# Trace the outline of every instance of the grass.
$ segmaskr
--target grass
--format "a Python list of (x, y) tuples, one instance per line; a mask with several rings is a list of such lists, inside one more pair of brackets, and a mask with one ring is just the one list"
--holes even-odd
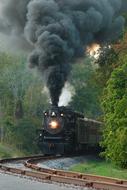
[(127, 169), (122, 169), (118, 168), (110, 163), (109, 163), (105, 161), (99, 160), (90, 161), (92, 160), (88, 161), (87, 161), (84, 163), (76, 165), (69, 169), (72, 171), (75, 171), (88, 174), (98, 175), (110, 177), (122, 179), (127, 179)]
[(0, 159), (5, 158), (14, 157), (23, 156), (23, 154), (19, 151), (12, 147), (8, 145), (4, 145), (0, 143)]

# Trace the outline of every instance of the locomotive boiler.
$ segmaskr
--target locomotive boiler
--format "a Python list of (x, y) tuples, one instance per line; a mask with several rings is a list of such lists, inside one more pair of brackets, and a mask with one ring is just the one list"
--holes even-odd
[(101, 136), (101, 122), (96, 121), (85, 118), (83, 114), (76, 112), (66, 107), (58, 107), (54, 106), (48, 110), (44, 112), (43, 119), (42, 129), (39, 131), (38, 144), (39, 148), (42, 150), (43, 154), (66, 154), (74, 152), (83, 151), (84, 151), (89, 148), (92, 147), (94, 148), (98, 146)]

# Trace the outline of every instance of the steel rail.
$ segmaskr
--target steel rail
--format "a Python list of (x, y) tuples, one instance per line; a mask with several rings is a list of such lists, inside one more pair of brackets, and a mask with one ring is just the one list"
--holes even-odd
[(0, 159), (0, 164), (10, 162), (24, 160), (32, 159), (36, 158), (34, 159), (39, 158), (45, 157), (42, 155), (32, 155), (34, 156), (30, 156), (18, 157), (10, 158)]
[[(61, 157), (56, 157), (50, 156), (52, 157), (39, 155), (37, 156), (25, 157), (6, 159), (0, 160), (0, 169), (2, 170), (16, 174), (19, 174), (25, 176), (33, 177), (37, 179), (49, 182), (56, 182), (60, 183), (71, 184), (84, 187), (88, 187), (103, 190), (127, 190), (127, 180), (122, 180), (114, 178), (105, 177), (93, 175), (83, 174), (82, 173), (70, 172), (54, 169), (48, 169), (41, 167), (37, 166), (37, 162), (41, 160), (43, 161), (53, 159), (57, 159)], [(4, 165), (7, 163), (10, 163), (16, 161), (21, 161), (19, 160), (23, 161), (25, 166), (32, 169), (33, 170), (27, 171), (29, 170), (15, 168)]]
[(50, 174), (51, 176), (50, 180), (56, 181), (59, 182), (73, 184), (82, 186), (91, 187), (98, 189), (111, 190), (127, 190), (127, 180), (125, 180), (114, 178), (101, 176), (86, 174), (76, 172), (72, 172), (55, 169), (49, 169), (38, 166), (37, 167), (37, 162), (42, 159), (37, 160), (39, 159), (33, 158), (35, 159), (30, 159), (25, 162), (25, 166), (29, 168), (33, 169), (42, 173)]

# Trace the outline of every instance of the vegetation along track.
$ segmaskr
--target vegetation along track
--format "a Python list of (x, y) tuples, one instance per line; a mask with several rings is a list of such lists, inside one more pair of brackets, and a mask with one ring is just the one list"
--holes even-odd
[[(4, 171), (7, 171), (12, 173), (19, 174), (25, 176), (33, 177), (40, 180), (44, 180), (48, 182), (56, 182), (60, 183), (71, 184), (84, 187), (88, 187), (103, 190), (127, 190), (127, 180), (122, 180), (113, 178), (98, 176), (85, 174), (73, 172), (64, 171), (55, 169), (50, 169), (44, 168), (37, 166), (37, 164), (40, 160), (43, 161), (51, 159), (56, 159), (54, 160), (61, 158), (61, 157), (46, 156), (38, 155), (39, 156), (25, 157), (16, 158), (6, 159), (0, 160), (0, 169)], [(13, 167), (8, 164), (19, 162), (24, 163), (25, 168), (20, 168), (15, 164)], [(30, 169), (25, 169), (28, 168)]]

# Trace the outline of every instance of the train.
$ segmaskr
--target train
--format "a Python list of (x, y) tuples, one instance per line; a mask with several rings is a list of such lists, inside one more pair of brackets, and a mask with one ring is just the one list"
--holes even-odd
[(42, 127), (39, 131), (37, 143), (39, 147), (39, 149), (44, 153), (42, 154), (49, 155), (59, 154), (61, 155), (78, 152), (82, 152), (88, 150), (89, 148), (96, 149), (99, 145), (99, 143), (101, 139), (101, 129), (102, 123), (98, 121), (86, 118), (85, 118), (83, 114), (72, 110), (72, 109), (66, 107), (62, 107), (52, 106), (50, 109), (46, 110), (43, 114), (43, 118)]

